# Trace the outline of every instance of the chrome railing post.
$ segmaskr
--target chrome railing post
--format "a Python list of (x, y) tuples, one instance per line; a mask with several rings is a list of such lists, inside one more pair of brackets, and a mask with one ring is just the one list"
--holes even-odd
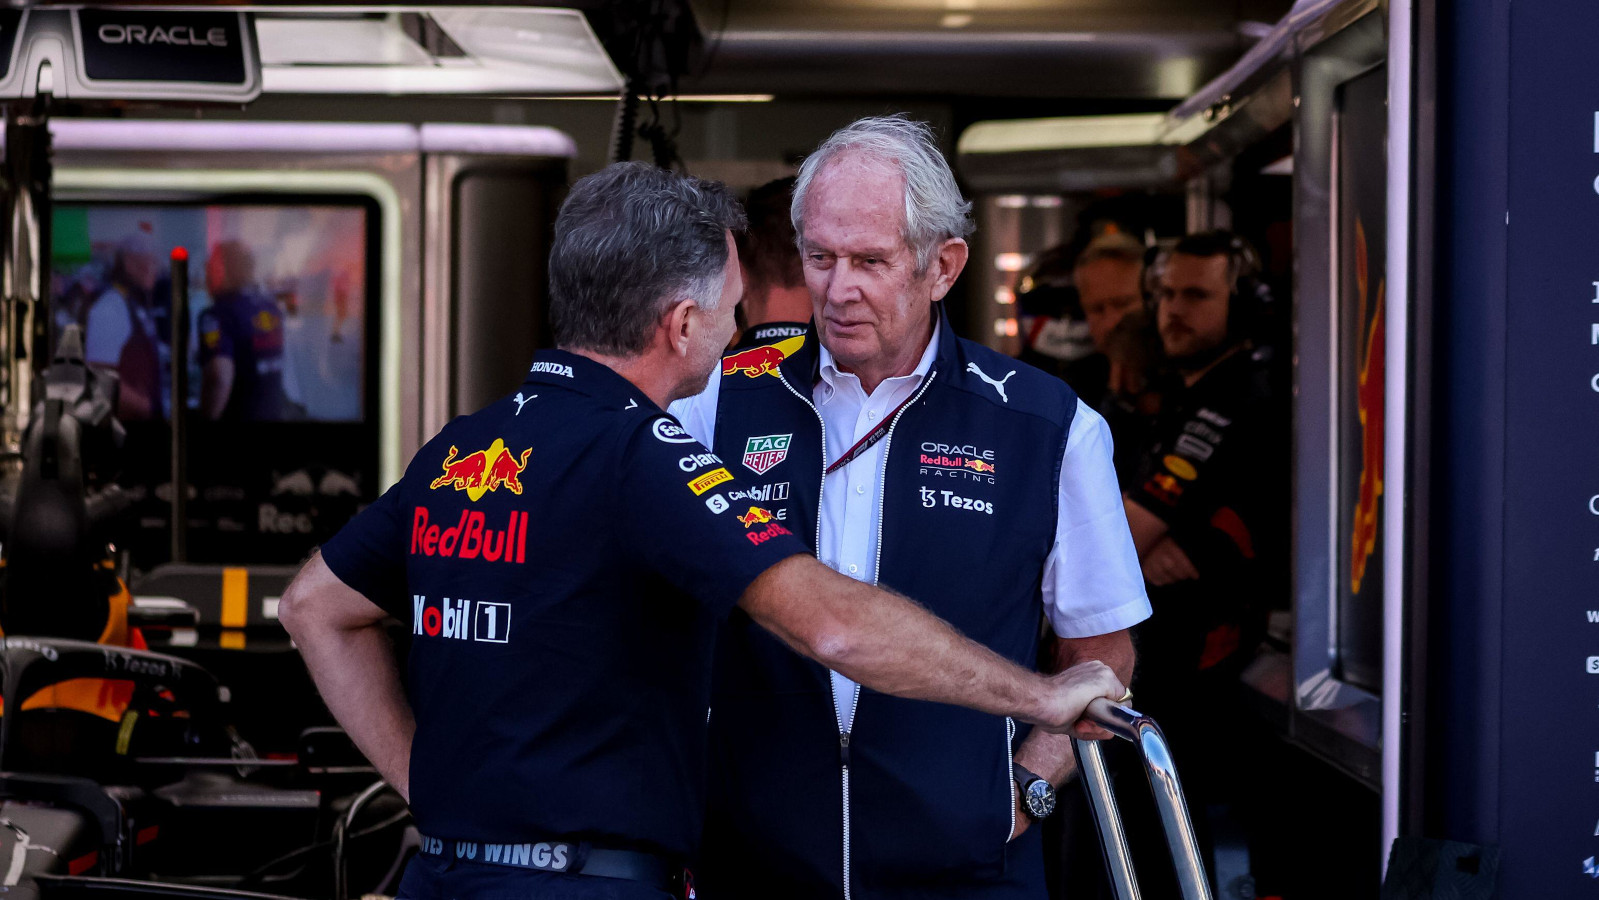
[[(1138, 747), (1163, 826), (1184, 900), (1211, 900), (1211, 892), (1197, 840), (1167, 742), (1154, 720), (1129, 708), (1101, 699), (1089, 705), (1086, 717), (1118, 737), (1132, 742)], [(1131, 900), (1139, 895), (1123, 829), (1101, 751), (1092, 741), (1072, 740), (1118, 900)]]
[(1140, 900), (1140, 894), (1108, 771), (1099, 742), (1073, 739), (1073, 744), (1078, 763), (1080, 775), (1088, 794), (1092, 816), (1099, 835), (1104, 858), (1116, 900)]

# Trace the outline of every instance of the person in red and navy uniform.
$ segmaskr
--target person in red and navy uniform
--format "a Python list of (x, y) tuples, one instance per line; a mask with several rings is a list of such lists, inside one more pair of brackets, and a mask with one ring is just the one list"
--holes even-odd
[[(1241, 237), (1222, 230), (1185, 236), (1155, 264), (1156, 316), (1163, 348), (1174, 377), (1126, 497), (1126, 510), (1156, 614), (1135, 632), (1145, 660), (1135, 681), (1141, 710), (1159, 720), (1182, 767), (1184, 786), (1199, 841), (1208, 853), (1217, 811), (1246, 799), (1250, 748), (1268, 743), (1245, 737), (1222, 746), (1215, 739), (1215, 722), (1250, 723), (1253, 719), (1238, 680), (1265, 635), (1268, 610), (1285, 605), (1289, 592), (1289, 431), (1287, 402), (1273, 386), (1271, 348), (1253, 341), (1262, 328), (1267, 300), (1254, 251)], [(1137, 834), (1156, 830), (1152, 814), (1135, 810), (1128, 820), (1135, 856), (1140, 850)], [(1149, 877), (1177, 887), (1158, 862)], [(1162, 859), (1152, 839), (1145, 859)]]
[[(281, 601), (280, 614), (334, 715), (391, 786), (409, 801), (424, 842), (398, 890), (408, 900), (477, 896), (651, 898), (690, 893), (681, 872), (698, 850), (706, 785), (705, 746), (713, 636), (735, 606), (766, 629), (767, 638), (895, 696), (970, 706), (1063, 732), (1095, 697), (1118, 698), (1124, 689), (1108, 667), (1090, 662), (1048, 679), (1013, 665), (905, 599), (847, 579), (819, 564), (767, 504), (749, 500), (746, 481), (663, 411), (669, 402), (701, 390), (731, 335), (741, 279), (731, 238), (743, 219), (721, 186), (625, 162), (578, 181), (562, 206), (550, 260), (552, 320), (560, 349), (537, 353), (526, 379), (513, 393), (453, 422), (419, 451), (402, 478), (308, 561)], [(414, 638), (404, 691), (381, 625), (389, 615), (408, 626)]]

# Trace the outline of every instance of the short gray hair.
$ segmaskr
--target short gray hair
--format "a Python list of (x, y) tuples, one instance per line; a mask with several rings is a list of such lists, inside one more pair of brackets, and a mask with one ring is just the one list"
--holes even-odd
[(1125, 233), (1118, 231), (1109, 231), (1094, 238), (1085, 246), (1074, 262), (1073, 267), (1074, 273), (1095, 262), (1109, 260), (1135, 265), (1142, 269), (1147, 251), (1143, 243)]
[(790, 215), (799, 241), (803, 245), (805, 206), (810, 186), (818, 173), (833, 159), (846, 152), (858, 152), (874, 160), (898, 167), (905, 179), (903, 236), (916, 255), (917, 272), (925, 272), (941, 244), (952, 238), (967, 238), (974, 229), (970, 203), (962, 197), (953, 173), (937, 145), (933, 131), (927, 123), (913, 120), (904, 114), (863, 118), (833, 133), (802, 163), (795, 186)]
[(647, 347), (650, 331), (669, 307), (685, 298), (708, 310), (717, 308), (729, 259), (725, 233), (745, 228), (745, 215), (721, 183), (679, 175), (638, 161), (613, 164), (574, 183), (557, 217), (549, 267), (552, 328), (558, 346), (626, 356), (636, 355)]

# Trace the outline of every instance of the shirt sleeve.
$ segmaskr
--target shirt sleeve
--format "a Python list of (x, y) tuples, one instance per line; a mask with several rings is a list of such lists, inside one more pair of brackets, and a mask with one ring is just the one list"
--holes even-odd
[(401, 621), (407, 621), (411, 613), (406, 580), (407, 533), (402, 493), (403, 479), (358, 514), (321, 547), (322, 559), (339, 580)]
[(1151, 615), (1150, 606), (1114, 470), (1112, 438), (1105, 420), (1079, 399), (1064, 451), (1058, 490), (1058, 509), (1055, 542), (1044, 569), (1043, 596), (1047, 615), (1057, 637), (1076, 638), (1105, 634), (1131, 627)]
[(660, 414), (632, 431), (625, 439), (618, 468), (620, 526), (624, 542), (637, 549), (648, 566), (721, 616), (729, 612), (752, 582), (769, 567), (790, 556), (809, 552), (771, 510), (729, 502), (725, 493), (738, 485), (724, 463), (685, 432), (672, 417)]
[(221, 319), (214, 308), (208, 308), (199, 314), (197, 329), (200, 365), (204, 365), (216, 358), (232, 358), (234, 354), (232, 340), (223, 326)]
[(719, 398), (721, 371), (718, 367), (712, 373), (704, 390), (699, 394), (673, 402), (667, 410), (681, 425), (691, 435), (706, 447), (714, 447), (716, 414)]

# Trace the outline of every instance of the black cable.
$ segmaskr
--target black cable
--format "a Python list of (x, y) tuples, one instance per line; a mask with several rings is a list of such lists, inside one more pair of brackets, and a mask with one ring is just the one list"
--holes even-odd
[[(336, 844), (335, 840), (329, 839), (302, 847), (274, 859), (241, 876), (237, 883), (243, 885), (258, 881), (265, 882), (267, 873), (280, 866), (321, 850), (331, 850)], [(346, 842), (365, 837), (393, 826), (410, 817), (410, 811), (407, 809), (381, 822), (345, 836)]]
[(724, 0), (721, 16), (721, 20), (713, 42), (706, 52), (703, 63), (700, 68), (695, 74), (695, 78), (702, 77), (710, 71), (718, 54), (725, 36), (730, 16), (732, 0)]

